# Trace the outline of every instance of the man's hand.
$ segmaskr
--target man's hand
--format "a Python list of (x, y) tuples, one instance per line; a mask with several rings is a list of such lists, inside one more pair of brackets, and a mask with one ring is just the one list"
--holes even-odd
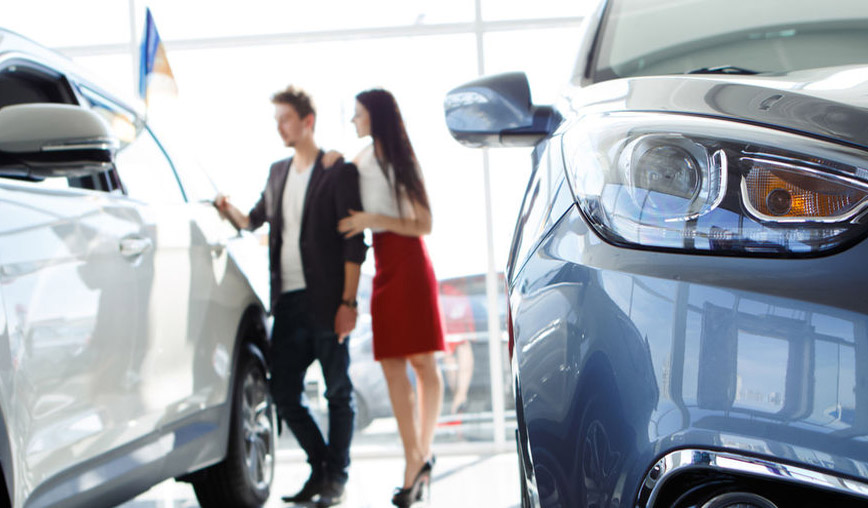
[(230, 204), (227, 196), (222, 194), (218, 194), (215, 198), (213, 202), (214, 205), (220, 212), (225, 213), (228, 208)]
[(346, 338), (352, 331), (355, 327), (357, 316), (357, 310), (347, 305), (341, 304), (338, 308), (335, 318), (335, 333), (337, 334), (339, 343), (343, 343)]
[(246, 229), (249, 224), (249, 217), (236, 208), (229, 200), (228, 197), (222, 194), (218, 194), (214, 199), (213, 204), (223, 218), (231, 222), (236, 229)]

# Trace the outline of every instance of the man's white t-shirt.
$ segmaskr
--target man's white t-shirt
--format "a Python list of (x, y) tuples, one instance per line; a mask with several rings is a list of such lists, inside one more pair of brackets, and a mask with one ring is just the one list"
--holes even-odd
[(306, 285), (303, 270), (299, 243), (304, 200), (314, 165), (312, 164), (301, 171), (297, 171), (295, 159), (293, 159), (286, 182), (282, 199), (283, 222), (281, 256), (281, 270), (282, 292), (304, 289)]

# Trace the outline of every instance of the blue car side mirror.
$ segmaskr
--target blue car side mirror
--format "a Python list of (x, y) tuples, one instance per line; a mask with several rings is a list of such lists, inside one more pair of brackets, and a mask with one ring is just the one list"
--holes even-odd
[(527, 77), (522, 71), (485, 77), (465, 84), (450, 91), (445, 98), (444, 107), (447, 126), (454, 138), (465, 146), (476, 147), (532, 146), (540, 140), (553, 132), (562, 121), (561, 115), (551, 106), (533, 106)]

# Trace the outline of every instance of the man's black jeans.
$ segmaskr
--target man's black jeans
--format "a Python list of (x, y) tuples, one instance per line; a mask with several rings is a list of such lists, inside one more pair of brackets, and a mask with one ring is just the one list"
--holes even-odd
[[(334, 330), (321, 328), (311, 318), (307, 294), (302, 290), (284, 293), (280, 297), (275, 309), (271, 348), (271, 370), (272, 394), (278, 409), (278, 414), (287, 424), (306, 453), (314, 474), (326, 474), (329, 481), (346, 482), (348, 477), (349, 453), (355, 415), (352, 397), (353, 387), (348, 373), (349, 363), (348, 339), (339, 344)], [(318, 360), (321, 365), (326, 387), (325, 396), (328, 402), (329, 416), (328, 443), (313, 418), (304, 399), (304, 382), (305, 372), (314, 360)]]

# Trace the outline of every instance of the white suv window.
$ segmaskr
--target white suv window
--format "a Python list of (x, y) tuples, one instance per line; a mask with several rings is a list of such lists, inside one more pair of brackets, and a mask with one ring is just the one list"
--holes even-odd
[(206, 200), (213, 200), (217, 193), (216, 187), (191, 151), (189, 146), (184, 140), (172, 135), (174, 131), (165, 133), (161, 130), (156, 130), (160, 144), (169, 155), (180, 181), (188, 202), (198, 202)]
[(142, 124), (132, 112), (87, 87), (80, 86), (80, 90), (92, 109), (106, 119), (121, 143), (121, 147), (117, 153), (115, 162), (123, 189), (128, 196), (145, 202), (184, 203), (186, 198), (174, 169), (164, 150), (148, 128)]
[(147, 202), (159, 202), (182, 203), (186, 201), (173, 169), (165, 154), (148, 129), (143, 129), (135, 140), (125, 146), (116, 155), (116, 165), (121, 181), (126, 192), (130, 197)]

